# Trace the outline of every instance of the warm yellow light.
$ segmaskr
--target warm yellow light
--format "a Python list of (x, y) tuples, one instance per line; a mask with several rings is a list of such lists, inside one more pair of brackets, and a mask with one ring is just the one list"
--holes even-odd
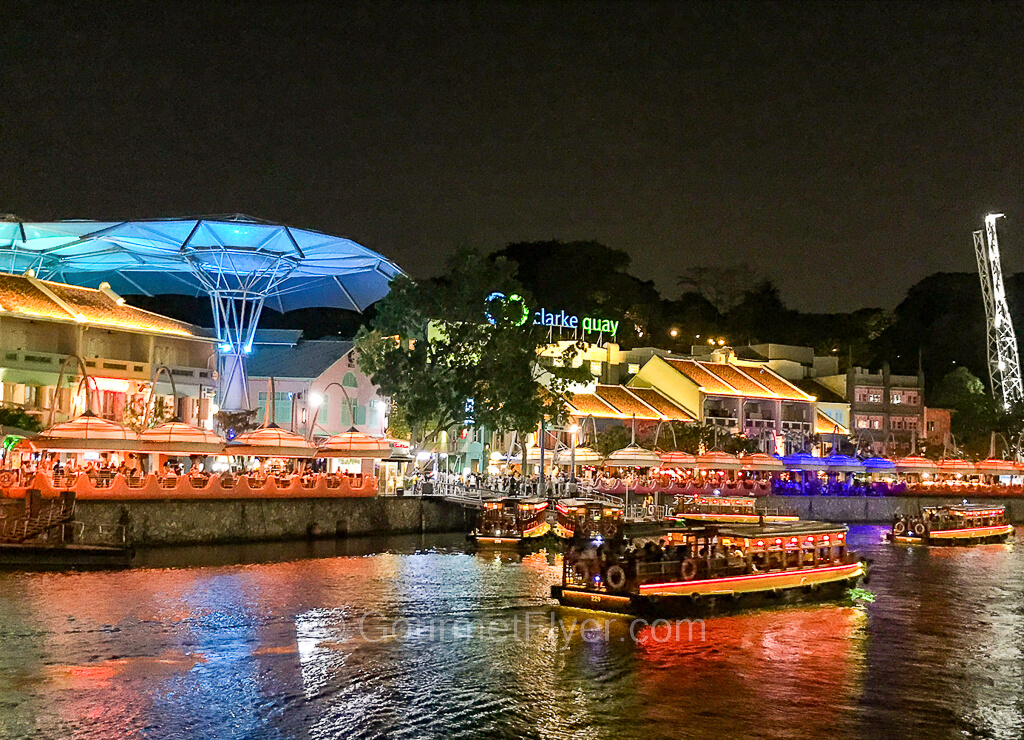
[(670, 334), (673, 338), (677, 337), (679, 333), (678, 329), (675, 328), (671, 329)]
[(718, 345), (723, 346), (724, 346), (725, 342), (724, 340), (720, 339), (718, 341)]
[(714, 345), (715, 341), (714, 339), (709, 337), (708, 339), (708, 343), (711, 345)]
[(578, 432), (579, 428), (578, 424), (574, 423), (569, 427), (569, 429), (570, 433), (574, 435)]

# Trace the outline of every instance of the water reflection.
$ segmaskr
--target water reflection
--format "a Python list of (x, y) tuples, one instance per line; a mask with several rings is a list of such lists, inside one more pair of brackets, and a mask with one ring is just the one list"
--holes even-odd
[[(151, 567), (119, 573), (0, 574), (0, 737), (268, 737), (436, 738), (521, 737), (556, 738), (942, 736), (1012, 738), (1024, 737), (1024, 672), (1022, 554), (1017, 546), (932, 550), (879, 544), (880, 528), (856, 528), (850, 539), (874, 560), (871, 587), (878, 599), (866, 609), (835, 605), (765, 611), (678, 625), (633, 623), (629, 619), (553, 606), (548, 587), (560, 577), (561, 559), (555, 552), (466, 554), (460, 537), (422, 537), (247, 549), (188, 551), (193, 567)], [(215, 564), (241, 552), (251, 564), (226, 566)]]

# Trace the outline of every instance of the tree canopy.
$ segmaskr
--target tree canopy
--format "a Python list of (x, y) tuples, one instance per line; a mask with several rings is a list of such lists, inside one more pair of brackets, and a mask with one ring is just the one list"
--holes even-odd
[[(514, 277), (514, 267), (505, 258), (487, 259), (474, 250), (462, 250), (451, 257), (441, 278), (417, 282), (403, 275), (393, 280), (390, 293), (377, 304), (377, 312), (369, 327), (362, 328), (355, 341), (361, 367), (383, 392), (398, 402), (415, 440), (429, 444), (444, 430), (475, 423), (496, 430), (533, 431), (543, 418), (559, 419), (564, 411), (563, 394), (571, 382), (590, 379), (584, 368), (572, 368), (575, 347), (570, 347), (559, 367), (541, 369), (537, 362), (538, 350), (547, 343), (544, 329), (522, 319), (522, 305), (511, 296), (531, 299)], [(537, 383), (543, 374), (550, 388), (547, 392)], [(507, 299), (487, 300), (493, 293), (502, 293)]]

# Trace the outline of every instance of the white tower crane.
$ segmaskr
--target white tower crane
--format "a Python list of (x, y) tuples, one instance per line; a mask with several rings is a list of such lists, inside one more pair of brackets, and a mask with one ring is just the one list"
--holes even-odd
[(1008, 410), (1013, 403), (1024, 399), (1024, 395), (1017, 344), (1005, 296), (995, 221), (1004, 214), (990, 214), (985, 217), (985, 230), (974, 231), (974, 241), (987, 323), (987, 354), (992, 394)]

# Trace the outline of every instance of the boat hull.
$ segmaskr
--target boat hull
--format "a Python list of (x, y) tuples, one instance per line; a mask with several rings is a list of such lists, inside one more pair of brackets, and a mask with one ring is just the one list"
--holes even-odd
[(909, 534), (896, 535), (888, 532), (889, 541), (899, 544), (923, 544), (941, 546), (967, 546), (979, 544), (990, 544), (1004, 542), (1014, 535), (1013, 525), (1000, 525), (995, 526), (926, 532), (922, 537)]
[(52, 545), (40, 543), (1, 543), (0, 548), (0, 570), (88, 570), (121, 569), (130, 568), (135, 555), (135, 548), (85, 545)]
[(736, 577), (643, 586), (640, 593), (618, 595), (567, 586), (552, 586), (552, 595), (562, 606), (641, 616), (705, 616), (789, 604), (842, 600), (848, 589), (856, 586), (865, 573), (865, 565), (860, 562), (829, 568), (796, 570)]

